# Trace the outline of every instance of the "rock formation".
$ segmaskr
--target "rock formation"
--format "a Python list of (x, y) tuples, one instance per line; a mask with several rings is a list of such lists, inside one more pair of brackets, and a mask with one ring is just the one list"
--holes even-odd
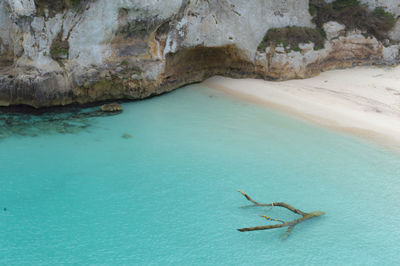
[(338, 22), (328, 21), (322, 26), (325, 33), (324, 47), (317, 47), (307, 40), (296, 47), (288, 47), (283, 44), (259, 47), (269, 29), (293, 26), (315, 29), (319, 27), (313, 21), (309, 0), (254, 0), (250, 1), (234, 0), (123, 0), (0, 0), (0, 105), (5, 106), (22, 104), (37, 107), (90, 103), (98, 101), (125, 99), (140, 99), (166, 92), (187, 84), (198, 82), (216, 74), (234, 77), (251, 77), (274, 79), (306, 78), (328, 69), (364, 64), (395, 64), (399, 62), (400, 21), (396, 18), (400, 15), (400, 3), (396, 0), (361, 0), (371, 12), (377, 8), (391, 13), (396, 21), (385, 40), (366, 34), (362, 29), (350, 28)]
[(122, 107), (119, 103), (113, 102), (114, 103), (105, 104), (100, 106), (100, 111), (105, 112), (112, 112), (110, 113), (117, 112), (122, 112)]

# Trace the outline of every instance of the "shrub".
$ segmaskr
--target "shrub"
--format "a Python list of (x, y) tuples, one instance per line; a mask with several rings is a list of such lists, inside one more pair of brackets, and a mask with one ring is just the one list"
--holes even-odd
[(51, 56), (56, 59), (58, 59), (62, 56), (67, 56), (68, 54), (68, 50), (64, 48), (60, 47), (52, 47), (50, 51)]
[(384, 8), (382, 7), (377, 7), (372, 13), (373, 16), (377, 18), (384, 19), (382, 20), (387, 20), (387, 22), (392, 22), (390, 23), (394, 26), (395, 22), (396, 24), (396, 19), (394, 15), (395, 14), (389, 13), (391, 12), (386, 12)]
[(69, 44), (67, 40), (62, 40), (62, 38), (63, 32), (61, 31), (56, 37), (53, 41), (50, 48), (50, 55), (53, 59), (57, 61), (65, 59), (67, 59), (69, 50)]
[(322, 48), (324, 45), (325, 36), (323, 32), (318, 29), (316, 29), (305, 27), (289, 26), (284, 28), (273, 28), (268, 31), (263, 40), (259, 46), (259, 50), (263, 50), (267, 47), (271, 45), (277, 46), (282, 44), (286, 48), (290, 47), (292, 49), (296, 51), (300, 51), (299, 44), (302, 43), (306, 43), (313, 42), (315, 45), (315, 47)]
[(44, 16), (44, 11), (46, 8), (49, 12), (50, 16), (54, 16), (56, 13), (60, 13), (66, 9), (78, 9), (82, 1), (83, 0), (34, 0), (36, 7), (38, 11), (38, 14)]
[(381, 7), (376, 8), (373, 12), (368, 10), (367, 6), (363, 5), (362, 6), (358, 0), (337, 0), (331, 3), (327, 3), (323, 0), (310, 0), (310, 7), (309, 5), (310, 14), (314, 16), (313, 21), (317, 26), (318, 28), (322, 29), (323, 24), (329, 21), (336, 21), (346, 26), (348, 30), (359, 29), (365, 32), (369, 35), (375, 36), (379, 40), (383, 40), (388, 38), (388, 33), (393, 27), (396, 21), (394, 15), (386, 11)]
[(333, 9), (337, 10), (341, 10), (348, 7), (357, 7), (361, 5), (359, 0), (337, 0), (333, 2), (332, 1), (332, 5)]

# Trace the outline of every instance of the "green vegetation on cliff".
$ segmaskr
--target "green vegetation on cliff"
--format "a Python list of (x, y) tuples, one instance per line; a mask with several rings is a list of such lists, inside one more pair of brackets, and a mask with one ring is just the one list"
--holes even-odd
[(62, 39), (63, 31), (60, 31), (59, 33), (53, 41), (51, 46), (50, 49), (50, 55), (53, 59), (57, 61), (61, 60), (66, 59), (68, 58), (69, 48), (69, 42), (66, 40), (64, 40)]
[(326, 35), (323, 29), (324, 22), (335, 21), (346, 26), (347, 30), (352, 30), (357, 29), (361, 30), (364, 34), (375, 37), (381, 41), (389, 39), (388, 35), (390, 31), (394, 26), (397, 20), (394, 15), (388, 12), (382, 7), (377, 7), (371, 12), (366, 5), (362, 5), (359, 0), (337, 0), (327, 4), (324, 0), (310, 0), (309, 7), (309, 11), (313, 18), (313, 22), (317, 25), (316, 29), (304, 27), (295, 27), (275, 28), (269, 29), (258, 48), (261, 51), (270, 45), (277, 46), (281, 45), (287, 50), (291, 50), (300, 51), (299, 44), (313, 42), (315, 45), (315, 49), (323, 48)]
[(337, 0), (333, 2), (332, 1), (332, 5), (335, 10), (340, 10), (349, 7), (357, 7), (361, 5), (360, 1), (358, 0)]
[(44, 16), (45, 12), (44, 12), (46, 8), (48, 11), (50, 16), (52, 16), (57, 13), (61, 12), (66, 9), (76, 8), (81, 4), (82, 0), (35, 0), (35, 4), (37, 9), (37, 13), (42, 16)]
[(331, 3), (327, 3), (323, 0), (310, 0), (309, 10), (311, 15), (313, 16), (313, 21), (317, 26), (318, 28), (322, 29), (323, 24), (330, 21), (336, 21), (346, 26), (348, 30), (358, 29), (369, 35), (373, 36), (382, 41), (383, 40), (388, 39), (388, 32), (394, 27), (396, 20), (394, 15), (386, 11), (381, 6), (372, 11), (370, 11), (366, 5), (362, 5), (359, 0), (337, 0)]
[(307, 27), (288, 26), (284, 28), (273, 28), (268, 31), (263, 40), (259, 45), (258, 50), (265, 50), (265, 48), (272, 45), (274, 46), (278, 46), (282, 45), (285, 49), (289, 50), (300, 51), (299, 44), (302, 43), (308, 43), (313, 42), (315, 45), (315, 49), (323, 48), (325, 37), (325, 33), (319, 29), (315, 29)]

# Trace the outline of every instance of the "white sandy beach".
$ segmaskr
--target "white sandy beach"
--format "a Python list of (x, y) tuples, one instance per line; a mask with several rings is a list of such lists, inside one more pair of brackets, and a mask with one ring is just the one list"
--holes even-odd
[(324, 126), (376, 140), (385, 145), (400, 150), (400, 66), (393, 68), (367, 67), (359, 67), (351, 69), (328, 71), (309, 79), (284, 81), (280, 82), (249, 79), (234, 79), (222, 77), (214, 77), (205, 81), (202, 85), (220, 90), (243, 99), (269, 106)]

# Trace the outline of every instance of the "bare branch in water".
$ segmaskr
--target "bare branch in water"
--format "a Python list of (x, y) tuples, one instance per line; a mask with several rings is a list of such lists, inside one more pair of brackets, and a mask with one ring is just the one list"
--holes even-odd
[[(320, 216), (325, 213), (321, 211), (310, 212), (312, 213), (306, 213), (298, 209), (297, 209), (290, 205), (283, 202), (277, 202), (265, 204), (257, 202), (244, 192), (240, 190), (239, 191), (247, 200), (251, 202), (256, 206), (264, 207), (267, 206), (275, 207), (273, 206), (281, 207), (285, 208), (297, 214), (302, 216), (301, 218), (297, 219), (287, 222), (281, 220), (275, 219), (271, 219), (269, 220), (278, 221), (282, 223), (280, 224), (261, 226), (251, 227), (238, 229), (238, 231), (243, 232), (274, 229), (277, 228), (289, 227), (284, 237), (286, 239), (290, 234), (296, 225), (306, 220)], [(264, 216), (262, 217), (269, 218)]]

